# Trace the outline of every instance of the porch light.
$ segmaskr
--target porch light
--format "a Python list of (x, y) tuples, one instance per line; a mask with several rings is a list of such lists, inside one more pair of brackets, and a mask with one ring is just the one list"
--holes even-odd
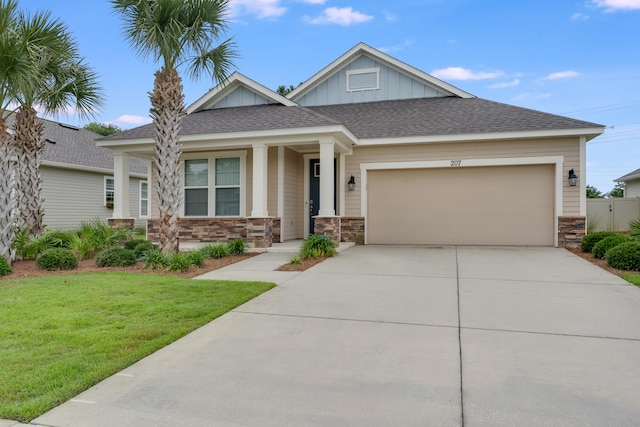
[(569, 186), (571, 186), (573, 187), (577, 185), (578, 178), (576, 174), (574, 173), (574, 169), (571, 169), (568, 174), (568, 178)]
[(350, 191), (354, 191), (355, 189), (356, 184), (354, 176), (353, 175), (350, 178), (349, 182), (348, 180), (348, 190)]

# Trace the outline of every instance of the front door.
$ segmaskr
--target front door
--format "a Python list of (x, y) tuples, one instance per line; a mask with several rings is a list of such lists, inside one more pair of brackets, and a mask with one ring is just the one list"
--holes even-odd
[[(310, 159), (309, 168), (309, 213), (309, 234), (314, 234), (315, 221), (314, 217), (318, 215), (319, 210), (320, 188), (320, 159)], [(337, 182), (336, 175), (337, 173), (336, 164), (336, 160), (334, 157), (334, 186)], [(334, 209), (335, 209), (337, 197), (337, 192), (334, 187)]]

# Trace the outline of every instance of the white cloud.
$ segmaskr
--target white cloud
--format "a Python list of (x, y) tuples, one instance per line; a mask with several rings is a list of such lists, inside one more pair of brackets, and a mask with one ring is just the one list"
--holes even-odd
[(410, 46), (415, 42), (412, 40), (407, 39), (403, 42), (399, 44), (393, 46), (385, 47), (381, 47), (377, 49), (385, 53), (391, 53), (401, 51)]
[(230, 7), (232, 16), (243, 14), (248, 14), (257, 16), (259, 18), (272, 18), (281, 16), (288, 10), (284, 7), (280, 6), (280, 0), (230, 0)]
[(312, 24), (336, 24), (344, 26), (366, 22), (372, 20), (373, 16), (362, 13), (358, 11), (355, 11), (350, 7), (339, 8), (331, 7), (324, 10), (323, 14), (315, 18), (311, 18), (307, 16), (303, 19)]
[(436, 77), (445, 80), (480, 80), (493, 79), (501, 77), (505, 74), (500, 71), (490, 72), (474, 71), (460, 67), (449, 67), (442, 69), (434, 70), (431, 74)]
[(309, 4), (313, 4), (322, 5), (326, 3), (326, 0), (298, 0), (299, 2)]
[(605, 12), (612, 12), (630, 10), (640, 10), (640, 0), (592, 0), (592, 4), (596, 6), (601, 8), (605, 8)]
[(589, 20), (590, 16), (582, 13), (575, 13), (570, 17), (571, 21), (585, 21)]
[(519, 101), (527, 99), (535, 99), (533, 100), (550, 98), (552, 94), (546, 93), (538, 93), (540, 94), (532, 93), (523, 93), (516, 96), (514, 100)]
[(580, 73), (570, 70), (566, 70), (568, 71), (555, 72), (550, 74), (544, 78), (542, 79), (545, 80), (555, 80), (568, 78), (572, 78), (580, 76)]
[(502, 82), (493, 84), (489, 86), (489, 88), (494, 89), (500, 89), (505, 88), (518, 86), (520, 84), (520, 80), (516, 78), (512, 81), (508, 82)]
[(135, 125), (137, 126), (145, 124), (151, 123), (151, 118), (142, 116), (128, 115), (122, 115), (115, 120), (114, 123), (120, 125)]

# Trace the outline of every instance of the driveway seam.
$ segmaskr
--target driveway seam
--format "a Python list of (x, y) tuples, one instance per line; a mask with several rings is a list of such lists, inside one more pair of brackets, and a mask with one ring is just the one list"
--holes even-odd
[(568, 337), (585, 338), (592, 339), (615, 340), (623, 341), (640, 342), (640, 338), (634, 338), (616, 337), (604, 336), (592, 335), (576, 334), (553, 332), (528, 331), (522, 330), (516, 330), (493, 328), (467, 327), (463, 327), (460, 329), (478, 331), (499, 332), (514, 333), (523, 334), (544, 335), (551, 336)]
[(635, 286), (630, 283), (593, 283), (578, 281), (566, 281), (544, 280), (537, 280), (515, 279), (506, 279), (487, 277), (460, 277), (460, 279), (465, 280), (481, 280), (488, 281), (505, 282), (528, 283), (541, 283), (546, 284), (550, 283), (555, 284), (571, 284), (578, 285), (601, 286), (606, 286), (631, 287)]
[(460, 289), (459, 260), (458, 262), (458, 248), (456, 245), (455, 249), (456, 265), (456, 276), (457, 298), (458, 331), (459, 355), (459, 373), (460, 381), (459, 385), (460, 389), (461, 422), (461, 427), (464, 427), (465, 423), (464, 414), (464, 400), (463, 377), (462, 343), (461, 316)]

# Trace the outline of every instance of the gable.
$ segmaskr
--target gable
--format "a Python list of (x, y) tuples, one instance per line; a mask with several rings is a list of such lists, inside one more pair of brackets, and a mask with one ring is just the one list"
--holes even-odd
[(369, 102), (456, 96), (463, 98), (473, 98), (474, 96), (402, 62), (382, 52), (360, 43), (305, 82), (288, 95), (288, 98), (303, 106), (318, 106)]
[(240, 107), (262, 105), (272, 103), (272, 101), (249, 89), (243, 86), (239, 86), (214, 104), (214, 105), (208, 108), (219, 108)]

